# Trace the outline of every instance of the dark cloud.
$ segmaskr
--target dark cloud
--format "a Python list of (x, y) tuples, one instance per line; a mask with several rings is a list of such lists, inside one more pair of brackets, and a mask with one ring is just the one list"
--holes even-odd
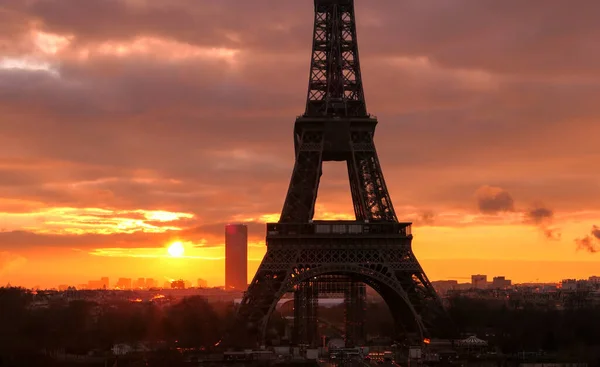
[[(600, 60), (600, 54), (591, 46), (600, 33), (593, 14), (600, 11), (600, 5), (592, 0), (585, 0), (575, 9), (558, 0), (545, 1), (539, 0), (530, 1), (526, 4), (517, 0), (499, 2), (492, 0), (461, 0), (448, 3), (442, 0), (425, 2), (413, 1), (400, 2), (389, 0), (380, 8), (374, 7), (367, 1), (357, 3), (359, 8), (385, 26), (387, 37), (376, 38), (375, 34), (383, 35), (381, 26), (373, 25), (367, 33), (370, 38), (366, 46), (367, 50), (385, 53), (402, 53), (414, 55), (428, 55), (441, 64), (453, 67), (485, 69), (503, 73), (521, 73), (536, 74), (559, 73), (590, 74), (598, 75), (595, 64)], [(577, 60), (573, 60), (573, 55), (578, 55)]]
[(541, 203), (537, 203), (529, 209), (524, 212), (525, 223), (537, 226), (548, 240), (552, 240), (559, 241), (562, 236), (561, 230), (559, 228), (555, 228), (551, 227), (554, 221), (554, 211), (550, 209)]
[(158, 0), (144, 1), (90, 0), (84, 7), (76, 0), (42, 0), (23, 3), (7, 2), (6, 6), (14, 13), (18, 13), (37, 20), (40, 28), (47, 32), (76, 35), (78, 43), (84, 44), (105, 41), (127, 41), (141, 36), (166, 38), (202, 47), (226, 47), (235, 48), (242, 47), (260, 50), (268, 49), (280, 52), (293, 50), (310, 44), (310, 39), (304, 40), (298, 36), (312, 32), (312, 24), (302, 19), (312, 19), (310, 4), (278, 3), (271, 0), (243, 3), (235, 0), (194, 2), (186, 0), (168, 1)]
[(534, 224), (539, 225), (548, 222), (552, 220), (554, 216), (554, 212), (550, 209), (541, 205), (537, 205), (525, 212), (526, 220)]
[(514, 201), (511, 195), (505, 190), (501, 188), (489, 186), (484, 186), (479, 188), (476, 193), (479, 210), (485, 214), (496, 214), (500, 212), (507, 212), (514, 211)]
[(436, 216), (434, 212), (430, 210), (426, 210), (421, 213), (420, 214), (415, 224), (420, 225), (431, 225), (435, 223)]
[(560, 231), (560, 229), (554, 228), (544, 228), (543, 231), (544, 234), (547, 239), (552, 240), (560, 241), (562, 236), (562, 234)]
[[(391, 55), (427, 56), (442, 65), (454, 68), (490, 70), (501, 73), (565, 74), (598, 75), (597, 66), (600, 62), (600, 54), (594, 45), (600, 33), (595, 16), (600, 10), (600, 6), (595, 0), (584, 0), (576, 7), (569, 6), (560, 0), (523, 2), (518, 0), (503, 1), (501, 5), (495, 0), (458, 0), (450, 4), (442, 0), (428, 2), (381, 0), (375, 6), (366, 0), (356, 2), (362, 50), (378, 56)], [(84, 7), (76, 0), (44, 0), (21, 2), (5, 0), (2, 5), (18, 16), (36, 19), (46, 31), (76, 35), (80, 42), (96, 42), (106, 40), (126, 40), (143, 35), (168, 38), (206, 47), (244, 47), (252, 49), (285, 52), (297, 51), (310, 45), (309, 35), (312, 30), (312, 2), (281, 2), (274, 0), (257, 0), (250, 2), (230, 0), (196, 2), (189, 0), (166, 1), (162, 0), (141, 1), (87, 0)], [(7, 22), (2, 30), (19, 31), (14, 22)]]
[(587, 251), (591, 253), (595, 253), (600, 251), (600, 227), (594, 225), (592, 228), (591, 233), (582, 238), (575, 239), (575, 243), (577, 244), (577, 249)]

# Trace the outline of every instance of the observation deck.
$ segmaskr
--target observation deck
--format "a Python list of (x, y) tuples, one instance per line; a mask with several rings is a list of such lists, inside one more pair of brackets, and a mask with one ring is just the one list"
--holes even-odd
[(403, 223), (393, 222), (369, 222), (347, 221), (315, 221), (308, 223), (267, 223), (267, 239), (298, 238), (369, 238), (412, 238), (412, 233), (411, 231), (412, 223), (407, 222)]

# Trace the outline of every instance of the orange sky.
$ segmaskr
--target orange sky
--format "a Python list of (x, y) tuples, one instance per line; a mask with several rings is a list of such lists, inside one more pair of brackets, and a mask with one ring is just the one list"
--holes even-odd
[[(250, 277), (264, 253), (264, 221), (278, 219), (293, 165), (292, 125), (305, 103), (312, 27), (312, 2), (221, 0), (217, 2), (141, 0), (122, 1), (80, 0), (39, 1), (0, 3), (0, 284), (48, 287), (82, 283), (101, 276), (206, 279), (212, 285), (223, 284), (223, 226), (230, 221), (250, 223)], [(594, 45), (600, 36), (600, 3), (590, 0), (572, 7), (559, 0), (533, 1), (458, 0), (425, 2), (388, 0), (357, 0), (359, 40), (368, 110), (380, 119), (375, 141), (399, 219), (414, 222), (414, 249), (430, 279), (463, 278), (475, 273), (506, 276), (520, 282), (600, 275), (600, 185), (598, 137), (600, 133), (600, 49)], [(344, 218), (352, 211), (344, 165), (327, 163), (318, 202), (319, 219)], [(179, 239), (187, 249), (183, 258), (169, 258), (165, 245)]]

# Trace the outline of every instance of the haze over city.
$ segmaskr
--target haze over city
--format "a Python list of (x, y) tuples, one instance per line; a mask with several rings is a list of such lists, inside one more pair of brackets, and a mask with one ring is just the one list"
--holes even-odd
[[(248, 279), (252, 278), (264, 252), (265, 223), (278, 221), (294, 161), (292, 131), (294, 117), (304, 110), (314, 5), (309, 1), (179, 1), (159, 2), (86, 0), (86, 6), (76, 6), (79, 0), (0, 2), (0, 285), (54, 287), (104, 277), (207, 280), (210, 285), (224, 285), (224, 226), (228, 223), (248, 223)], [(374, 140), (399, 220), (413, 222), (413, 249), (430, 279), (467, 279), (473, 274), (502, 274), (516, 282), (551, 282), (597, 275), (600, 264), (600, 177), (594, 163), (600, 161), (599, 134), (600, 53), (595, 45), (600, 33), (598, 2), (567, 8), (562, 1), (477, 1), (429, 2), (380, 0), (356, 2), (367, 108), (381, 120)], [(353, 213), (345, 164), (329, 163), (325, 163), (315, 219), (353, 219)]]

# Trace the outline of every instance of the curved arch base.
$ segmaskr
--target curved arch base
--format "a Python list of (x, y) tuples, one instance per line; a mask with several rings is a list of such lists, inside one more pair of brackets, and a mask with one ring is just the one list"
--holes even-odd
[(238, 347), (256, 347), (265, 344), (265, 338), (268, 321), (278, 302), (285, 293), (294, 291), (302, 284), (326, 275), (345, 275), (370, 286), (380, 294), (389, 307), (396, 323), (396, 330), (405, 336), (410, 336), (410, 343), (422, 343), (424, 339), (445, 334), (448, 319), (441, 302), (411, 250), (410, 244), (411, 238), (403, 239), (369, 239), (369, 246), (354, 245), (346, 239), (329, 239), (324, 243), (318, 239), (310, 239), (296, 240), (292, 245), (289, 241), (274, 240), (268, 241), (268, 250), (239, 308), (234, 327), (225, 340), (228, 345)]

